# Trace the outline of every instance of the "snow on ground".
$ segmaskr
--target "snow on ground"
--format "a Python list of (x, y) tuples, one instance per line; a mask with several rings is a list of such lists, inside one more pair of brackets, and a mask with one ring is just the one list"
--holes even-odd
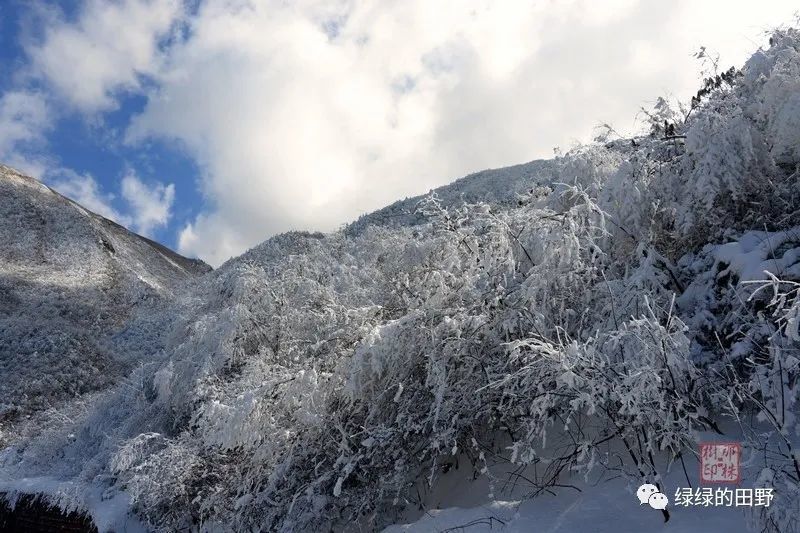
[[(670, 520), (665, 523), (661, 512), (639, 503), (633, 487), (619, 479), (592, 485), (579, 481), (571, 481), (581, 492), (561, 488), (556, 495), (544, 494), (532, 500), (492, 500), (477, 506), (458, 506), (459, 500), (469, 501), (477, 497), (469, 490), (469, 482), (465, 480), (461, 489), (450, 495), (447, 507), (428, 510), (417, 521), (385, 528), (384, 533), (412, 532), (417, 533), (441, 533), (447, 531), (470, 533), (499, 532), (506, 533), (570, 533), (581, 532), (604, 533), (643, 533), (651, 532), (690, 533), (725, 532), (732, 533), (747, 530), (743, 523), (746, 518), (741, 508), (727, 507), (677, 507), (669, 504)], [(686, 487), (685, 479), (681, 484), (682, 473), (675, 472), (664, 481), (667, 487)], [(674, 492), (666, 494), (672, 503)]]
[(148, 533), (149, 529), (130, 512), (130, 499), (126, 494), (119, 492), (104, 492), (99, 488), (88, 492), (76, 486), (74, 482), (67, 481), (63, 482), (49, 478), (27, 478), (7, 480), (0, 477), (0, 493), (6, 492), (12, 495), (9, 502), (13, 508), (16, 495), (27, 494), (46, 495), (50, 502), (58, 505), (67, 512), (73, 510), (76, 492), (81, 491), (81, 499), (85, 504), (75, 509), (80, 511), (89, 510), (93, 522), (100, 532)]
[[(669, 465), (662, 454), (660, 458), (663, 473), (662, 490), (669, 499), (669, 521), (665, 522), (663, 514), (647, 505), (640, 505), (636, 495), (637, 486), (632, 477), (598, 467), (593, 474), (566, 476), (560, 482), (563, 486), (530, 499), (531, 485), (525, 480), (534, 478), (532, 467), (524, 469), (501, 461), (489, 461), (488, 474), (478, 475), (470, 468), (451, 469), (439, 479), (435, 488), (423, 496), (423, 505), (411, 504), (398, 520), (398, 524), (385, 528), (383, 533), (440, 533), (448, 531), (463, 533), (499, 532), (504, 533), (572, 533), (576, 532), (609, 533), (645, 533), (649, 532), (694, 533), (748, 531), (744, 524), (749, 507), (675, 506), (675, 491), (680, 488), (716, 487), (733, 489), (752, 486), (753, 479), (743, 479), (740, 485), (700, 485), (700, 465), (694, 455), (685, 458), (686, 473), (679, 461)], [(727, 424), (724, 437), (711, 433), (697, 434), (698, 442), (712, 442), (723, 438), (727, 441), (741, 441), (734, 424)], [(620, 456), (625, 453), (618, 445), (605, 450), (611, 456)]]
[(478, 507), (465, 509), (456, 507), (428, 511), (425, 517), (411, 524), (389, 526), (383, 533), (398, 533), (406, 531), (417, 533), (441, 533), (447, 531), (470, 533), (499, 532), (508, 533), (570, 533), (581, 532), (604, 533), (640, 533), (644, 532), (703, 533), (712, 531), (729, 532), (745, 531), (742, 512), (734, 508), (679, 508), (670, 510), (671, 518), (665, 524), (661, 512), (646, 506), (640, 506), (634, 495), (629, 493), (621, 483), (609, 483), (595, 487), (582, 487), (584, 492), (577, 494), (560, 494), (556, 497), (546, 496), (530, 501), (497, 501)]

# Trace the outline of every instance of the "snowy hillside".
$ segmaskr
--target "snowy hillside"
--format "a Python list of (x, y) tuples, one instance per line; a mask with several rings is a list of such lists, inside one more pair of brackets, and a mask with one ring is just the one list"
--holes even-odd
[[(5, 228), (4, 270), (27, 273), (22, 286), (44, 306), (74, 292), (95, 304), (65, 318), (65, 344), (91, 330), (104, 340), (72, 365), (104, 361), (73, 377), (81, 385), (97, 374), (127, 377), (76, 408), (53, 400), (50, 417), (0, 451), (0, 491), (41, 493), (62, 507), (88, 510), (100, 530), (281, 531), (560, 531), (800, 531), (800, 113), (800, 31), (776, 32), (768, 49), (757, 51), (745, 66), (710, 77), (689, 105), (674, 109), (661, 99), (651, 113), (650, 130), (632, 139), (608, 138), (550, 160), (475, 174), (424, 197), (399, 202), (332, 234), (294, 232), (274, 237), (191, 283), (182, 282), (203, 269), (106, 225), (63, 200), (47, 252)], [(678, 487), (699, 487), (699, 442), (740, 442), (744, 456), (740, 487), (774, 490), (771, 506), (682, 509), (673, 498)], [(671, 498), (665, 513), (640, 506), (634, 493), (641, 483), (654, 484)], [(68, 398), (70, 380), (42, 384), (36, 397)], [(51, 192), (13, 176), (9, 187), (41, 188), (25, 196), (45, 203)], [(32, 344), (62, 338), (46, 330), (26, 333)], [(33, 309), (6, 315), (7, 322), (34, 320)], [(32, 366), (26, 379), (53, 379), (50, 371)], [(60, 269), (36, 270), (52, 257), (67, 257)], [(13, 345), (11, 358), (32, 356)], [(28, 216), (19, 206), (4, 218)], [(110, 286), (110, 297), (87, 299)], [(0, 377), (13, 384), (7, 366)]]
[(117, 382), (142, 360), (154, 357), (159, 350), (169, 314), (160, 311), (186, 281), (210, 270), (204, 263), (184, 258), (158, 244), (138, 236), (64, 198), (36, 180), (0, 165), (0, 340), (0, 444), (13, 440), (20, 430), (15, 425), (30, 416), (107, 387)]
[[(552, 178), (555, 166), (553, 161), (539, 160), (500, 169), (491, 169), (475, 173), (433, 190), (429, 194), (435, 194), (445, 205), (454, 205), (479, 202), (501, 205), (514, 205), (518, 200), (518, 195), (528, 193), (532, 184), (547, 183)], [(348, 226), (344, 231), (349, 235), (355, 235), (370, 226), (382, 226), (395, 227), (408, 226), (425, 223), (426, 217), (416, 209), (418, 205), (427, 195), (401, 200), (375, 212), (363, 216)]]

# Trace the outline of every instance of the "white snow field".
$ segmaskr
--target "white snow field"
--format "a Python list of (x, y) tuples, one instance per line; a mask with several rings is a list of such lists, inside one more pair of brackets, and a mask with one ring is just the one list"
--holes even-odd
[[(65, 509), (86, 510), (101, 531), (546, 531), (800, 532), (800, 178), (800, 31), (780, 30), (745, 65), (712, 75), (685, 107), (660, 99), (650, 113), (649, 130), (632, 139), (610, 135), (554, 159), (474, 174), (422, 197), (403, 200), (331, 234), (292, 232), (272, 238), (212, 271), (125, 231), (8, 169), (0, 171), (0, 487), (9, 500), (32, 492)], [(673, 491), (699, 484), (698, 445), (709, 440), (742, 444), (740, 488), (774, 491), (769, 507), (677, 507)], [(660, 511), (639, 504), (635, 490), (643, 483), (654, 484), (670, 497), (668, 523)]]

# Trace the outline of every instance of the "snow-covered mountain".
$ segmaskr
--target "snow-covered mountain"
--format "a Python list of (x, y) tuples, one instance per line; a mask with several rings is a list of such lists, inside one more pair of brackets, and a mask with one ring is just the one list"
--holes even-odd
[(210, 270), (203, 262), (184, 258), (161, 245), (132, 233), (55, 192), (37, 180), (0, 165), (0, 332), (0, 445), (14, 439), (16, 423), (33, 415), (117, 383), (133, 366), (158, 354), (170, 321), (164, 309), (187, 282)]
[[(775, 32), (768, 50), (758, 50), (745, 66), (710, 77), (686, 107), (660, 100), (651, 112), (650, 130), (630, 139), (607, 138), (556, 158), (472, 175), (425, 196), (401, 201), (330, 234), (294, 232), (274, 237), (211, 272), (166, 251), (88, 213), (38, 184), (5, 170), (4, 186), (18, 198), (4, 216), (4, 276), (17, 276), (1, 301), (14, 309), (2, 318), (26, 336), (7, 336), (1, 380), (44, 379), (32, 400), (15, 388), (7, 409), (47, 409), (0, 451), (0, 491), (38, 493), (63, 507), (86, 509), (100, 530), (307, 531), (439, 530), (475, 528), (528, 531), (536, 524), (548, 531), (733, 531), (746, 522), (758, 531), (800, 531), (800, 214), (800, 32)], [(677, 508), (675, 490), (698, 485), (698, 443), (710, 440), (740, 441), (745, 456), (740, 486), (774, 491), (770, 507)], [(653, 483), (673, 501), (665, 514), (640, 505), (634, 493), (642, 482)], [(47, 369), (67, 353), (75, 374)], [(37, 239), (13, 228), (47, 226), (51, 228)], [(71, 402), (74, 384), (99, 391)], [(83, 336), (91, 349), (68, 351)], [(37, 347), (23, 354), (18, 337)], [(55, 330), (20, 324), (53, 322)]]
[[(500, 169), (491, 169), (474, 173), (431, 191), (443, 204), (453, 206), (465, 203), (483, 202), (499, 205), (512, 205), (519, 201), (519, 195), (528, 193), (531, 187), (538, 183), (547, 183), (553, 176), (557, 165), (551, 160), (537, 160)], [(417, 209), (418, 205), (428, 194), (398, 201), (384, 208), (363, 216), (345, 228), (347, 234), (354, 235), (371, 226), (395, 227), (410, 226), (423, 223), (427, 220)]]

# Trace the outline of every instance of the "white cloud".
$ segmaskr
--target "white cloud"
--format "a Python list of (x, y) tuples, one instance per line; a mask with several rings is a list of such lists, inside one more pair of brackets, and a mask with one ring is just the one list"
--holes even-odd
[(75, 21), (51, 20), (44, 29), (42, 41), (28, 47), (34, 73), (44, 78), (68, 102), (83, 111), (90, 112), (112, 109), (116, 106), (114, 96), (120, 90), (140, 90), (142, 76), (152, 73), (159, 60), (158, 41), (165, 37), (182, 14), (182, 0), (86, 0)]
[(97, 181), (90, 174), (80, 174), (68, 169), (61, 168), (45, 171), (45, 180), (49, 186), (88, 209), (146, 236), (150, 236), (155, 228), (166, 226), (171, 216), (171, 209), (174, 202), (174, 184), (155, 183), (148, 185), (138, 178), (132, 171), (128, 171), (121, 180), (121, 196), (125, 203), (124, 211), (117, 210), (113, 206), (115, 195), (103, 191)]
[(49, 124), (47, 116), (47, 105), (41, 94), (21, 91), (11, 91), (4, 94), (0, 100), (0, 153), (7, 153), (13, 150), (18, 143), (41, 140), (43, 131)]
[(153, 137), (175, 139), (188, 149), (203, 169), (202, 186), (209, 208), (182, 230), (179, 249), (217, 264), (274, 233), (291, 229), (328, 229), (400, 197), (420, 193), (470, 172), (548, 156), (556, 145), (566, 149), (575, 142), (589, 139), (596, 124), (610, 121), (618, 130), (632, 130), (638, 107), (669, 91), (685, 98), (696, 88), (698, 67), (690, 54), (701, 45), (718, 46), (727, 62), (741, 62), (756, 45), (742, 36), (784, 21), (794, 8), (789, 1), (754, 6), (716, 2), (650, 2), (642, 0), (541, 2), (506, 2), (483, 0), (456, 3), (425, 0), (315, 2), (251, 2), (244, 0), (206, 0), (192, 21), (188, 39), (173, 46), (155, 78), (160, 88), (151, 92), (145, 111), (129, 127), (128, 140), (134, 143)]
[(40, 175), (44, 167), (38, 158), (30, 154), (30, 148), (43, 143), (45, 133), (51, 126), (46, 99), (41, 93), (19, 90), (5, 92), (0, 99), (0, 162), (11, 165), (25, 172)]
[(128, 226), (132, 224), (132, 219), (113, 208), (112, 203), (114, 195), (103, 193), (95, 179), (90, 174), (79, 174), (69, 169), (61, 168), (52, 170), (46, 173), (45, 180), (49, 186), (56, 190), (61, 194), (75, 201), (91, 211), (123, 225)]
[(121, 184), (122, 196), (130, 207), (133, 228), (138, 232), (144, 235), (150, 235), (155, 228), (166, 226), (171, 216), (171, 210), (174, 200), (175, 193), (173, 184), (164, 185), (160, 183), (156, 183), (149, 186), (143, 182), (132, 172), (128, 172), (123, 178)]
[[(553, 147), (589, 139), (595, 124), (608, 121), (621, 131), (631, 131), (638, 108), (669, 92), (685, 98), (696, 88), (698, 66), (690, 54), (703, 44), (722, 53), (723, 65), (738, 63), (763, 40), (758, 32), (791, 19), (794, 3), (782, 0), (753, 3), (623, 0), (506, 1), (476, 0), (455, 3), (430, 0), (370, 1), (202, 0), (186, 34), (165, 48), (158, 46), (186, 15), (181, 0), (87, 0), (74, 21), (50, 20), (39, 43), (28, 47), (33, 71), (69, 103), (87, 114), (114, 109), (120, 91), (139, 91), (147, 96), (146, 110), (131, 123), (126, 138), (134, 144), (151, 138), (176, 139), (198, 161), (206, 207), (179, 235), (180, 250), (217, 264), (274, 233), (291, 229), (329, 229), (400, 197), (420, 193), (472, 171), (549, 156)], [(132, 208), (131, 223), (144, 232), (167, 223), (174, 194), (172, 186), (145, 187), (133, 176), (121, 185)], [(36, 139), (36, 112), (22, 127), (0, 129), (0, 146)]]

